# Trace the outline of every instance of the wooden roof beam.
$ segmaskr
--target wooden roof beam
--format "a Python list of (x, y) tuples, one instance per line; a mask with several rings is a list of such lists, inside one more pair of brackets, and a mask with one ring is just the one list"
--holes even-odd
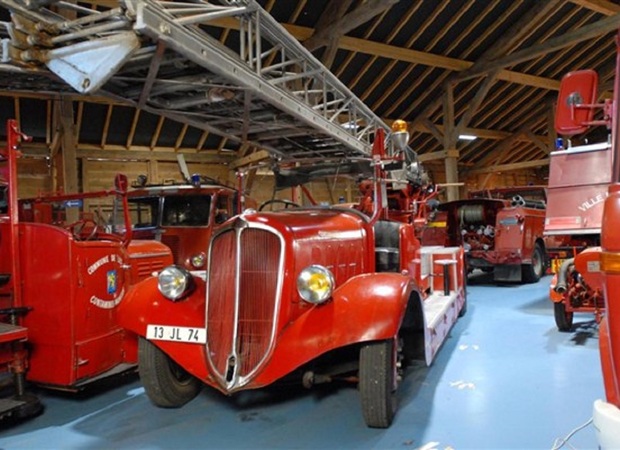
[(457, 79), (460, 81), (480, 76), (485, 73), (505, 67), (514, 65), (561, 49), (580, 42), (597, 37), (617, 29), (620, 24), (620, 14), (616, 14), (592, 24), (585, 26), (571, 32), (550, 39), (537, 45), (515, 52), (503, 57), (481, 64), (477, 67), (473, 67), (457, 75)]
[(609, 16), (620, 13), (620, 5), (615, 4), (610, 1), (604, 0), (568, 0), (575, 4), (599, 13)]
[[(339, 41), (339, 49), (345, 50), (407, 62), (457, 71), (463, 71), (473, 66), (473, 62), (400, 47), (348, 36), (342, 36)], [(498, 75), (499, 80), (551, 90), (559, 90), (560, 81), (556, 80), (507, 70), (501, 70)], [(313, 32), (311, 28), (288, 24), (282, 24), (286, 30), (299, 40), (304, 41), (311, 37)], [(210, 25), (226, 28), (239, 29), (236, 19), (219, 19)]]
[[(311, 37), (304, 41), (304, 45), (308, 50), (313, 51), (326, 45), (335, 38), (333, 36), (342, 36), (373, 18), (392, 6), (400, 0), (368, 0), (360, 5), (349, 13), (345, 13), (351, 3), (351, 0), (343, 0), (345, 1), (330, 2), (330, 5), (321, 17), (319, 26)], [(332, 10), (336, 10), (336, 16)]]
[(467, 171), (467, 175), (485, 174), (488, 173), (510, 171), (547, 166), (549, 163), (549, 158), (545, 158), (543, 159), (516, 163), (496, 165), (491, 167), (482, 168), (476, 169), (472, 169)]

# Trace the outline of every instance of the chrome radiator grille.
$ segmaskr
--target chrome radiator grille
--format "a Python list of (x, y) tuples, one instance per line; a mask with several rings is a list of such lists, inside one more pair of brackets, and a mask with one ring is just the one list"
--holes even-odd
[(207, 316), (207, 354), (213, 368), (224, 385), (230, 389), (243, 385), (267, 357), (275, 336), (275, 323), (280, 295), (282, 264), (282, 244), (279, 236), (265, 229), (249, 228), (245, 227), (227, 231), (217, 236), (211, 245), (206, 318)]

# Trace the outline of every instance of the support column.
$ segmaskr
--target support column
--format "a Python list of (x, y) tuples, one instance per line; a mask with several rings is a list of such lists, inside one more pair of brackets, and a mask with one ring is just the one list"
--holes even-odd
[(443, 106), (444, 126), (444, 149), (446, 152), (446, 157), (444, 161), (447, 187), (446, 189), (447, 197), (447, 201), (459, 200), (458, 179), (458, 163), (459, 153), (456, 147), (457, 138), (454, 120), (454, 104), (453, 87), (451, 83), (446, 83)]
[(78, 182), (77, 153), (77, 146), (76, 129), (74, 121), (73, 107), (73, 103), (69, 100), (63, 98), (60, 102), (59, 126), (61, 134), (62, 168), (63, 178), (63, 191), (66, 193), (77, 193), (79, 189)]

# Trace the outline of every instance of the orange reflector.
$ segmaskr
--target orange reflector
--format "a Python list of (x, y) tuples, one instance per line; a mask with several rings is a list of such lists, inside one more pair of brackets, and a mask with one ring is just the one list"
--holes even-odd
[(608, 273), (620, 273), (620, 253), (615, 253), (601, 252), (600, 257), (600, 266), (602, 271)]
[(393, 122), (391, 127), (393, 132), (403, 132), (407, 131), (407, 123), (403, 120), (398, 119)]

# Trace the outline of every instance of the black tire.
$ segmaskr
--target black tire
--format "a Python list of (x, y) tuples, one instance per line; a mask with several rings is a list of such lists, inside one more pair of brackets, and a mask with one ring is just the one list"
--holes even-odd
[(544, 274), (545, 268), (545, 261), (544, 252), (541, 246), (537, 243), (534, 248), (534, 251), (532, 255), (532, 264), (524, 264), (522, 267), (522, 271), (523, 281), (527, 283), (537, 283)]
[(397, 409), (396, 386), (397, 377), (396, 358), (393, 339), (365, 344), (360, 350), (359, 369), (359, 386), (363, 416), (367, 426), (375, 428), (387, 428), (391, 424)]
[(167, 408), (176, 408), (182, 406), (197, 396), (201, 388), (201, 382), (186, 371), (152, 343), (141, 337), (139, 341), (138, 357), (139, 363), (139, 375), (149, 399), (157, 406)]
[(466, 314), (467, 310), (467, 271), (465, 267), (464, 270), (464, 275), (463, 279), (464, 283), (463, 287), (465, 300), (463, 305), (461, 309), (458, 314), (459, 319), (460, 318), (462, 317)]
[(566, 311), (566, 307), (564, 302), (558, 302), (554, 304), (554, 315), (556, 324), (559, 331), (563, 332), (567, 332), (572, 330), (573, 322), (573, 312)]

